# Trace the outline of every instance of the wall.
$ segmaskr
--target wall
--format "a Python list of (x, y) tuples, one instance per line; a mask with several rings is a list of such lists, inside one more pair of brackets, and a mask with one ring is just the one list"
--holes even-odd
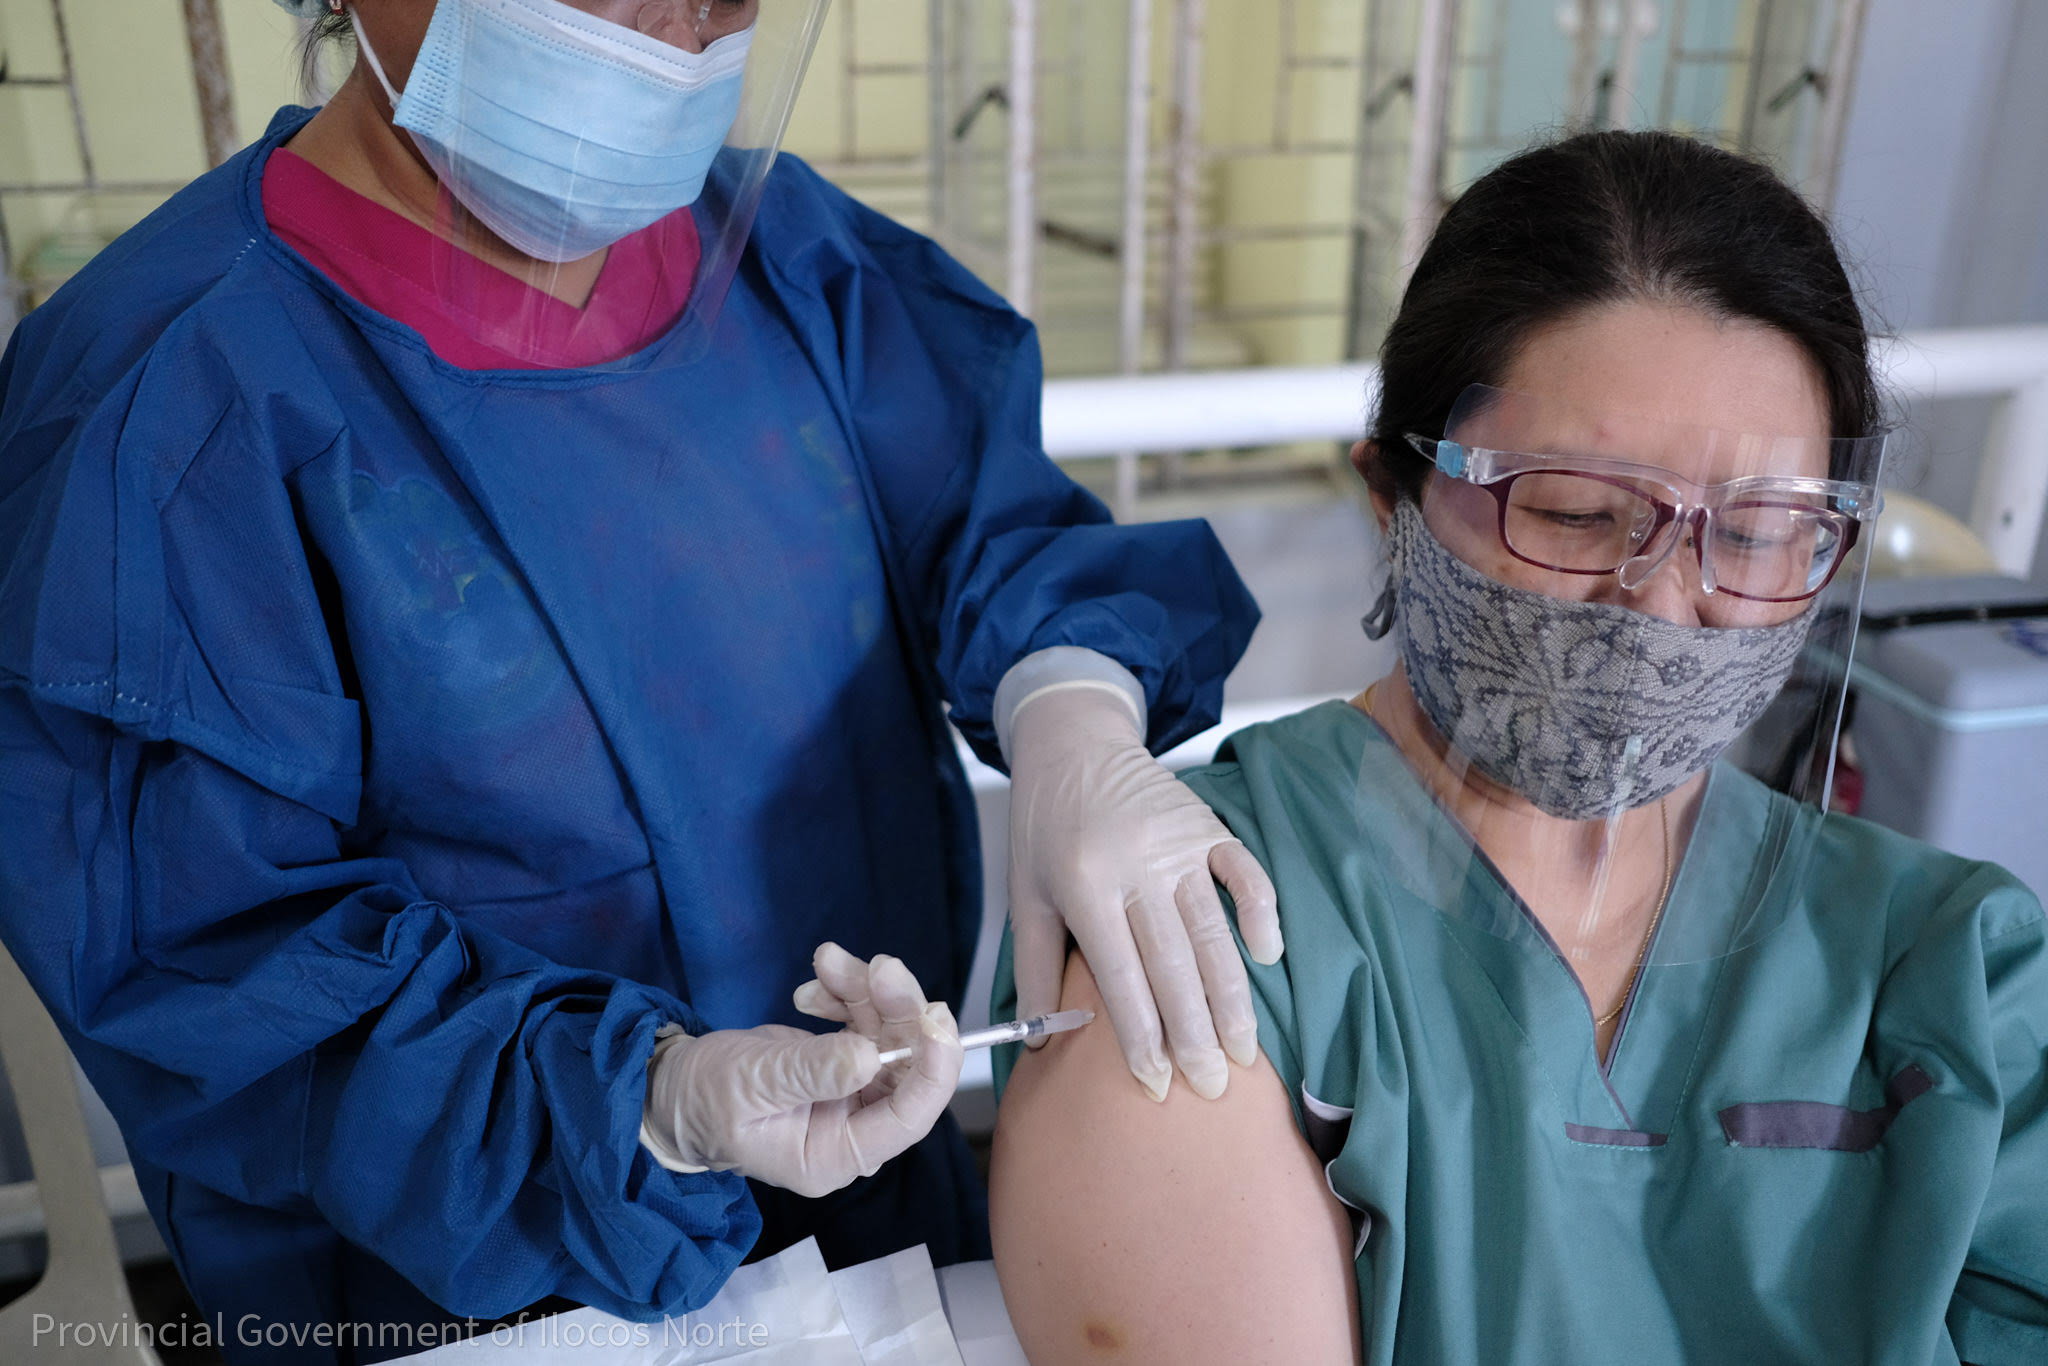
[[(1886, 330), (2048, 322), (2048, 121), (2048, 6), (2033, 0), (1980, 0), (1933, 6), (1914, 0), (1871, 0), (1836, 203), (1837, 226), (1858, 281)], [(1974, 400), (1912, 406), (1894, 443), (1892, 479), (1965, 517), (1991, 416), (1990, 403)], [(2048, 578), (2048, 542), (2034, 573)]]
[[(64, 0), (64, 12), (96, 174), (105, 179), (172, 181), (187, 179), (204, 169), (197, 103), (179, 0)], [(296, 70), (289, 51), (296, 33), (292, 17), (267, 0), (219, 0), (240, 132), (245, 141), (259, 134), (275, 107), (296, 98)], [(69, 102), (62, 89), (12, 89), (0, 84), (0, 181), (74, 181), (82, 172)], [(11, 246), (18, 258), (29, 255), (54, 232), (109, 239), (144, 216), (163, 196), (149, 195), (11, 195), (0, 199)], [(61, 70), (50, 0), (0, 0), (0, 45), (11, 76), (57, 76)]]
[[(2048, 5), (1981, 0), (1931, 7), (1918, 0), (1873, 0), (1840, 197), (1853, 243), (1875, 272), (1886, 315), (1896, 326), (2045, 314), (2048, 279), (2038, 251), (2018, 264), (2048, 197), (2048, 163), (2031, 140), (2048, 122), (2048, 84), (2023, 78), (2048, 58)], [(1235, 228), (1310, 224), (1334, 229), (1314, 236), (1228, 244), (1203, 258), (1204, 303), (1239, 318), (1203, 337), (1197, 354), (1236, 362), (1306, 363), (1340, 356), (1355, 160), (1344, 151), (1211, 159), (1204, 194), (1213, 221)], [(979, 55), (971, 84), (1002, 79), (1006, 32), (1000, 0), (835, 0), (790, 126), (787, 147), (818, 162), (862, 165), (846, 178), (868, 200), (919, 228), (931, 223), (923, 172), (933, 122), (928, 102), (929, 19), (935, 8)], [(1341, 147), (1356, 136), (1367, 0), (1293, 0), (1291, 47), (1308, 60), (1283, 102), (1274, 74), (1284, 37), (1277, 4), (1209, 0), (1201, 136), (1210, 147)], [(64, 0), (99, 172), (104, 176), (178, 180), (201, 170), (200, 134), (178, 0)], [(1046, 196), (1087, 230), (1114, 232), (1115, 166), (1089, 172), (1103, 188), (1061, 189), (1078, 174), (1057, 155), (1082, 146), (1114, 156), (1122, 141), (1122, 6), (1091, 0), (1040, 0), (1044, 63), (1041, 97)], [(1505, 58), (1497, 81), (1465, 80), (1453, 116), (1458, 135), (1499, 134), (1510, 144), (1560, 123), (1570, 50), (1555, 4), (1466, 0), (1460, 51), (1470, 73), (1497, 51)], [(220, 0), (242, 137), (254, 138), (279, 104), (297, 100), (293, 19), (269, 0)], [(0, 179), (71, 180), (79, 169), (63, 92), (0, 89)], [(15, 196), (0, 206), (17, 257), (59, 232), (106, 238), (139, 219), (155, 196)], [(49, 0), (0, 0), (0, 44), (15, 75), (54, 74), (58, 67)], [(1095, 309), (1116, 290), (1112, 264), (1053, 263), (1061, 249), (1047, 246), (1045, 313)], [(1175, 0), (1155, 0), (1153, 143), (1157, 155), (1169, 145)], [(1715, 46), (1746, 30), (1757, 0), (1686, 0), (1688, 42)], [(1683, 82), (1671, 112), (1682, 127), (1727, 105), (1728, 90)], [(1000, 164), (977, 170), (991, 204), (992, 258), (971, 260), (989, 278), (1000, 277)], [(1663, 26), (1641, 43), (1640, 90), (1658, 89), (1670, 35)], [(1053, 368), (1107, 368), (1115, 355), (1112, 335), (1077, 346)], [(1384, 37), (1399, 48), (1412, 28), (1413, 5), (1377, 0)], [(1455, 187), (1499, 155), (1483, 145), (1453, 155), (1448, 174)], [(1632, 103), (1631, 122), (1652, 120), (1659, 102), (1650, 93)], [(1317, 316), (1276, 316), (1303, 301), (1323, 305)], [(1164, 242), (1154, 238), (1153, 278), (1163, 269)], [(986, 116), (985, 131), (1000, 137), (1003, 115)]]

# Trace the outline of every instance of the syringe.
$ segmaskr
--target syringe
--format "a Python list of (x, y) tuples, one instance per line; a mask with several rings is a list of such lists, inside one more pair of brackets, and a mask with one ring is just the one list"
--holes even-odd
[[(1078, 1028), (1092, 1021), (1095, 1012), (1084, 1010), (1071, 1010), (1045, 1014), (998, 1024), (963, 1035), (960, 1042), (966, 1051), (1030, 1039)], [(886, 1064), (908, 1059), (913, 1051), (909, 1046), (883, 1051), (879, 1061)]]

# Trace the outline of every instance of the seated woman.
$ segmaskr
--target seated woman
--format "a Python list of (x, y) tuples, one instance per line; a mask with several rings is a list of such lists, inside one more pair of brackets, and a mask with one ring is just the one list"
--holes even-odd
[[(1368, 630), (1397, 626), (1401, 664), (1358, 696), (1238, 733), (1191, 782), (1273, 875), (1288, 951), (1274, 967), (1252, 966), (1263, 1056), (1216, 1100), (1141, 1092), (1101, 1024), (1054, 1040), (1017, 1062), (999, 1113), (991, 1187), (996, 1259), (1012, 1319), (1033, 1362), (2048, 1362), (2048, 923), (2037, 900), (2006, 873), (1824, 811), (1882, 441), (1861, 313), (1824, 226), (1793, 192), (1755, 163), (1670, 135), (1601, 133), (1521, 154), (1476, 182), (1445, 215), (1386, 339), (1373, 433), (1353, 453), (1387, 537), (1393, 574)], [(1072, 958), (1061, 1006), (1101, 1008), (1086, 966)]]

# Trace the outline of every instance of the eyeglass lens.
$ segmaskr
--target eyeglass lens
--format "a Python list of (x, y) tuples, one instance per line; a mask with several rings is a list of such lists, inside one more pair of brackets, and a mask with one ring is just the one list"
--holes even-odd
[[(1518, 557), (1546, 568), (1577, 573), (1611, 573), (1639, 555), (1659, 553), (1652, 541), (1680, 534), (1677, 524), (1664, 522), (1660, 511), (1670, 505), (1630, 481), (1563, 472), (1532, 472), (1513, 477), (1503, 499), (1501, 530), (1508, 549)], [(1813, 595), (1826, 582), (1846, 543), (1842, 516), (1816, 497), (1788, 495), (1734, 502), (1716, 509), (1700, 556), (1710, 565), (1717, 590), (1760, 600), (1789, 601)]]
[(707, 43), (747, 28), (754, 22), (758, 11), (758, 0), (682, 0), (700, 40)]

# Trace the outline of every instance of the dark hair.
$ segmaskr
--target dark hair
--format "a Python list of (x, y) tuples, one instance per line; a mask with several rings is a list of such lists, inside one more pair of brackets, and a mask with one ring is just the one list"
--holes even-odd
[(353, 30), (347, 14), (322, 11), (308, 22), (298, 44), (298, 61), (301, 91), (308, 100), (320, 98), (320, 65), (322, 48), (330, 43), (341, 45), (353, 40)]
[(1447, 210), (1414, 272), (1380, 352), (1381, 392), (1370, 434), (1379, 449), (1367, 466), (1369, 484), (1382, 495), (1417, 497), (1427, 468), (1402, 438), (1408, 432), (1440, 436), (1459, 393), (1472, 384), (1499, 384), (1531, 331), (1591, 307), (1633, 299), (1681, 304), (1770, 326), (1797, 343), (1812, 360), (1827, 398), (1833, 436), (1858, 438), (1878, 430), (1882, 404), (1868, 357), (1865, 319), (1825, 222), (1766, 165), (1702, 142), (1662, 131), (1608, 131), (1578, 135), (1516, 155), (1477, 180)]

